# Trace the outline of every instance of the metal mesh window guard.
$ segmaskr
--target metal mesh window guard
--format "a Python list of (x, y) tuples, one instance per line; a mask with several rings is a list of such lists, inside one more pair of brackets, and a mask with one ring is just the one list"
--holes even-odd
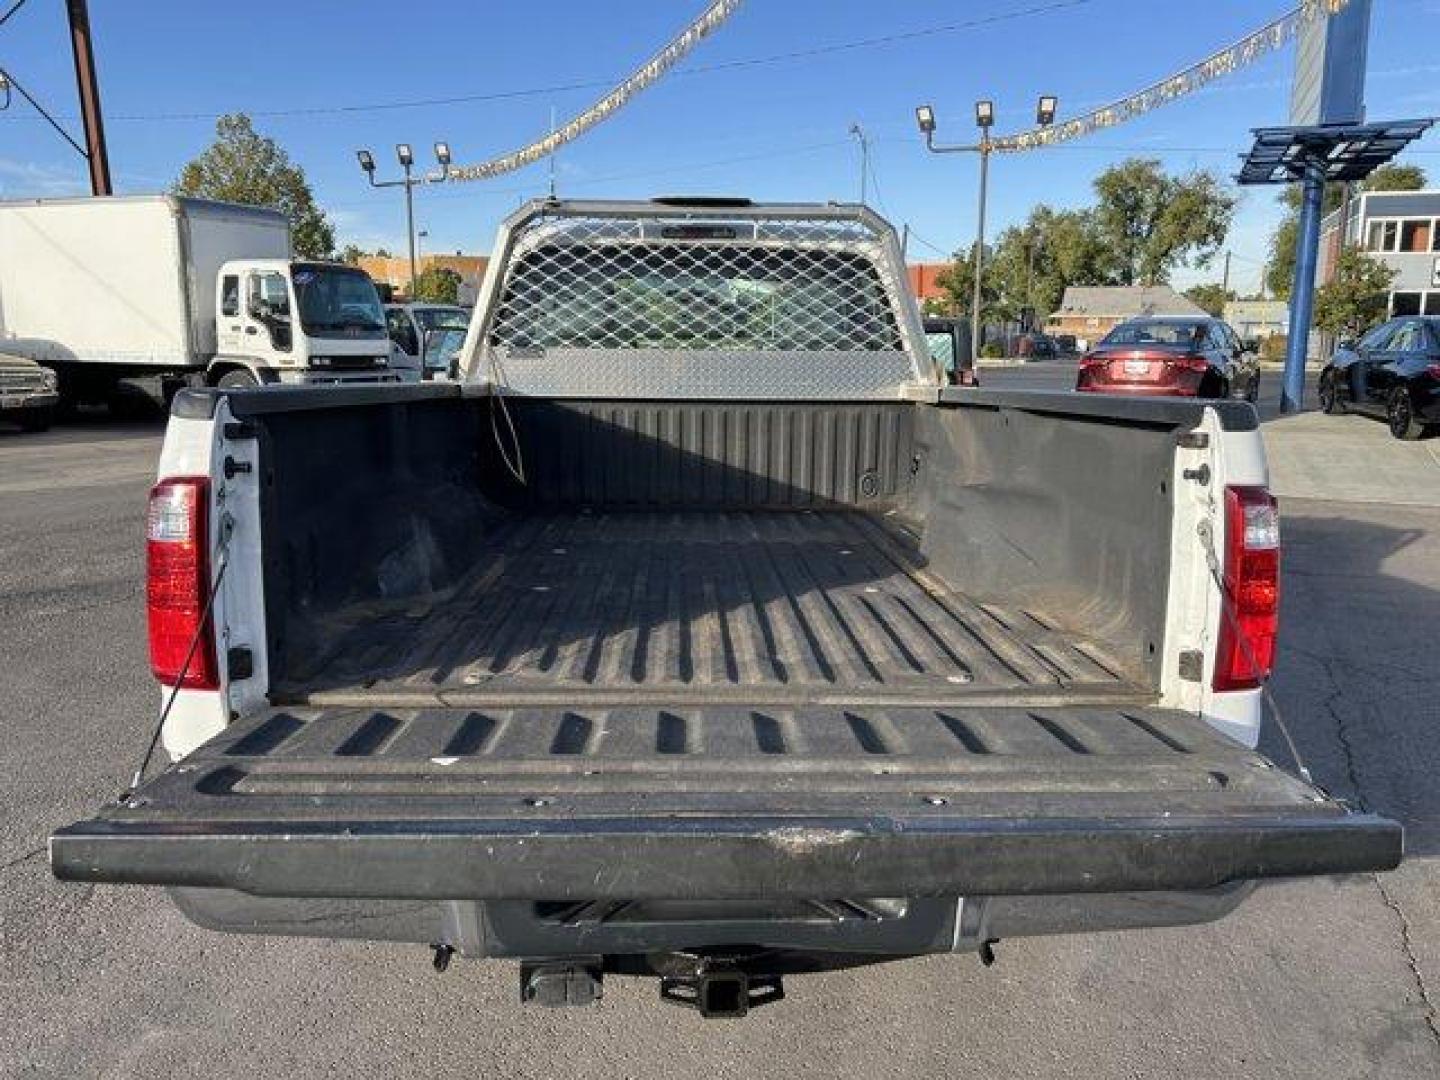
[(732, 349), (770, 351), (898, 351), (903, 345), (884, 290), (872, 265), (862, 256), (846, 250), (800, 250), (751, 245), (696, 243), (668, 246), (644, 243), (633, 245), (545, 245), (519, 259), (497, 315), (491, 343), (502, 346), (607, 349)]
[(815, 219), (740, 213), (647, 215), (641, 203), (634, 214), (586, 215), (547, 207), (517, 227), (482, 340), (502, 382), (521, 392), (558, 395), (871, 397), (891, 395), (922, 377), (908, 351), (902, 306), (909, 298), (888, 234), (868, 221), (836, 214)]

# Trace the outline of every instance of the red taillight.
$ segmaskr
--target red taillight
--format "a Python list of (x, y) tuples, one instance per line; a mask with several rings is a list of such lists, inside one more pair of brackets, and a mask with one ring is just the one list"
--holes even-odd
[(1435, 379), (1440, 380), (1440, 364), (1432, 364), (1427, 367), (1426, 372), (1430, 377)]
[(1081, 356), (1080, 361), (1081, 368), (1105, 367), (1108, 361), (1103, 357), (1091, 354), (1086, 354)]
[(206, 608), (210, 582), (208, 547), (208, 480), (200, 476), (164, 480), (151, 489), (146, 518), (147, 606), (151, 671), (162, 684), (193, 689), (219, 689), (215, 643)]
[(1231, 614), (1222, 613), (1213, 683), (1216, 692), (1255, 688), (1269, 675), (1273, 665), (1278, 618), (1280, 549), (1278, 504), (1266, 489), (1259, 487), (1227, 487), (1225, 491), (1225, 544), (1224, 577), (1225, 600)]
[(1195, 372), (1206, 372), (1209, 367), (1207, 360), (1202, 356), (1182, 356), (1173, 361), (1174, 365), (1183, 369)]

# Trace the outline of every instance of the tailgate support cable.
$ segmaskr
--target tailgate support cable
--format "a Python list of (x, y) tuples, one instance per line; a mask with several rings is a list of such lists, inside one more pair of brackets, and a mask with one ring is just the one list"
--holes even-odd
[(1318, 788), (1284, 720), (1269, 684), (1269, 677), (1261, 673), (1248, 638), (1240, 627), (1232, 599), (1227, 592), (1214, 542), (1213, 528), (1209, 520), (1202, 520), (1197, 527), (1210, 575), (1218, 589), (1222, 611), (1251, 668), (1252, 673), (1260, 675), (1260, 687), (1263, 701), (1268, 705), (1272, 717), (1286, 744), (1299, 774), (1308, 783)]
[[(221, 515), (220, 539), (217, 546), (216, 569), (196, 631), (191, 640), (181, 667), (153, 729), (143, 756), (131, 779), (129, 787), (118, 794), (117, 803), (127, 804), (142, 784), (144, 776), (157, 747), (166, 721), (177, 698), (202, 638), (209, 627), (213, 605), (229, 564), (229, 543), (234, 530), (234, 519), (227, 511)], [(223, 500), (223, 489), (217, 495), (217, 501)]]

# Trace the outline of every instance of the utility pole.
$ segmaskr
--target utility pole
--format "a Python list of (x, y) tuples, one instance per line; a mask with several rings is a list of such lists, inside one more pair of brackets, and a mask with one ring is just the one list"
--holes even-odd
[(103, 123), (99, 91), (95, 70), (92, 37), (88, 14), (87, 0), (67, 0), (67, 9), (81, 115), (83, 123), (92, 192), (93, 196), (108, 196), (113, 193)]
[[(556, 150), (552, 150), (547, 156), (548, 160), (548, 175), (549, 197), (553, 201), (557, 198), (556, 187)], [(549, 128), (552, 139), (556, 128), (556, 108), (552, 105), (550, 109), (550, 123)]]
[(1227, 249), (1225, 255), (1222, 283), (1222, 301), (1228, 301), (1231, 263), (1231, 251)]
[(849, 133), (858, 139), (860, 151), (859, 203), (865, 206), (868, 192), (867, 183), (869, 168), (868, 160), (869, 154), (869, 146), (868, 137), (858, 122), (853, 122), (850, 127)]

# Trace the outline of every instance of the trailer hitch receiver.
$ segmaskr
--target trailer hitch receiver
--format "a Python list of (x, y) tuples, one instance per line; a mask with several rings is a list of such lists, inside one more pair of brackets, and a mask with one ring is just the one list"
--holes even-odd
[(752, 1009), (785, 998), (781, 976), (755, 976), (735, 968), (725, 967), (704, 970), (693, 975), (662, 977), (659, 994), (663, 1001), (697, 1010), (704, 1018), (742, 1018)]

